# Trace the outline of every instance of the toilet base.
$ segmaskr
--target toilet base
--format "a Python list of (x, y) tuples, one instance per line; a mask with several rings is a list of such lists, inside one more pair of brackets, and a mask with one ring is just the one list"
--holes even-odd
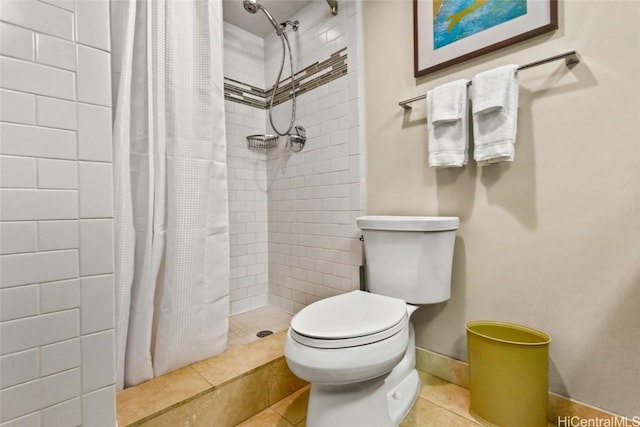
[(415, 337), (412, 325), (410, 325), (409, 338), (409, 344), (403, 358), (391, 372), (383, 376), (366, 381), (351, 384), (339, 385), (329, 385), (312, 383), (310, 391), (306, 422), (306, 427), (331, 427), (354, 426), (381, 427), (397, 427), (407, 414), (418, 396), (421, 384), (418, 374), (415, 368)]
[(417, 370), (414, 369), (407, 377), (390, 392), (387, 394), (390, 416), (396, 427), (406, 416), (418, 397), (421, 386), (421, 382)]
[(336, 386), (316, 384), (312, 384), (310, 391), (306, 425), (310, 427), (362, 426), (373, 427), (396, 427), (407, 414), (418, 396), (420, 385), (420, 380), (417, 372), (414, 368), (406, 378), (390, 390), (386, 385), (384, 379), (376, 379), (350, 386)]

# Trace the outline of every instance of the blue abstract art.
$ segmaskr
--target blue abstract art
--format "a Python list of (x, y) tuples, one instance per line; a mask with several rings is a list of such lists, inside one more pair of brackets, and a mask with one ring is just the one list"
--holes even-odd
[(434, 18), (433, 27), (433, 49), (435, 50), (477, 33), (527, 14), (527, 0), (433, 0), (433, 14)]

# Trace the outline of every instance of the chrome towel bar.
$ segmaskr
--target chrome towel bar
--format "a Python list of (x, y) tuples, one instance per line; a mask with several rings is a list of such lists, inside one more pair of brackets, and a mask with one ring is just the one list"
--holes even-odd
[[(580, 58), (578, 52), (574, 50), (572, 51), (561, 54), (523, 65), (517, 68), (517, 72), (526, 69), (531, 68), (551, 62), (563, 59), (565, 59), (565, 64), (568, 68), (572, 68), (576, 64), (580, 62)], [(427, 95), (422, 95), (406, 100), (398, 102), (398, 105), (404, 109), (408, 110), (412, 108), (411, 103), (421, 100), (425, 99)], [(470, 81), (469, 85), (472, 83)]]

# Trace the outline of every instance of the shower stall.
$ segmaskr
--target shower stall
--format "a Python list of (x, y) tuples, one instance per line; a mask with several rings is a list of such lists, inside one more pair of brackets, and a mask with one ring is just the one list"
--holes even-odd
[[(360, 5), (355, 1), (338, 2), (336, 15), (332, 15), (331, 3), (312, 1), (293, 16), (275, 16), (271, 22), (272, 30), (263, 38), (227, 21), (224, 27), (224, 49), (230, 212), (231, 240), (231, 314), (238, 314), (269, 303), (291, 313), (319, 299), (358, 288), (361, 249), (354, 218), (363, 212), (362, 136), (360, 99)], [(290, 149), (285, 138), (280, 138), (276, 148), (261, 152), (247, 149), (246, 135), (275, 133), (271, 121), (279, 128), (292, 121), (291, 83), (286, 70), (280, 82), (283, 92), (276, 94), (272, 114), (269, 113), (272, 90), (282, 67), (282, 39), (274, 30), (279, 18), (298, 23), (297, 32), (287, 24), (285, 28), (293, 56), (296, 92), (295, 124), (305, 127), (307, 143), (299, 154)], [(261, 13), (255, 16), (245, 13), (244, 22), (268, 20)]]
[[(225, 7), (241, 8), (241, 23), (220, 22), (219, 3), (203, 1), (183, 2), (112, 2), (114, 61), (114, 159), (116, 222), (117, 354), (119, 387), (138, 383), (225, 350), (229, 316), (264, 307), (292, 313), (319, 299), (358, 288), (361, 251), (355, 219), (363, 210), (360, 104), (360, 14), (358, 2), (308, 2), (292, 16), (278, 16), (266, 0), (224, 1)], [(258, 20), (271, 26), (267, 34), (250, 33)], [(264, 144), (255, 144), (257, 135)]]

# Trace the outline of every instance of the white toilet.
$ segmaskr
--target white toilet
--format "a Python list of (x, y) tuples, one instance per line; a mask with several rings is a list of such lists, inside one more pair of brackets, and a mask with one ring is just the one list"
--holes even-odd
[(363, 233), (366, 258), (366, 278), (369, 292), (355, 291), (324, 299), (307, 306), (294, 316), (285, 343), (285, 357), (291, 372), (311, 383), (306, 425), (310, 427), (348, 427), (352, 426), (385, 427), (397, 426), (409, 411), (419, 392), (420, 382), (415, 366), (415, 342), (413, 328), (409, 321), (411, 314), (422, 304), (438, 303), (450, 299), (451, 276), (455, 233), (460, 220), (456, 217), (365, 216), (355, 219)]

